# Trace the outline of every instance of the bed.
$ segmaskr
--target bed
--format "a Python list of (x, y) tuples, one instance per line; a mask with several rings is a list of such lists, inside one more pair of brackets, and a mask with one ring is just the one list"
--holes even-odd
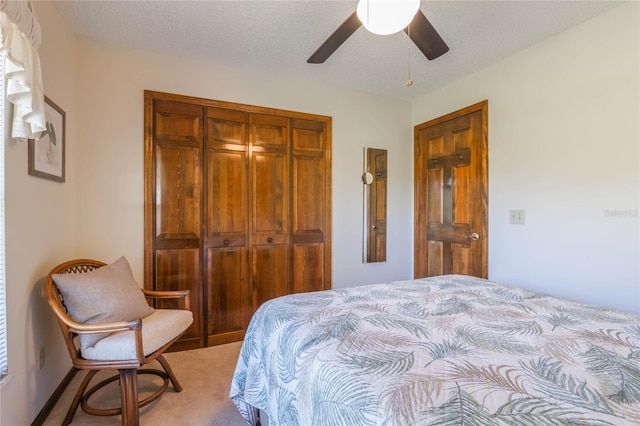
[(640, 316), (575, 302), (468, 276), (450, 275), (286, 296), (268, 301), (255, 313), (248, 328), (232, 382), (230, 397), (249, 424), (257, 424), (260, 412), (266, 414), (271, 425), (640, 425)]

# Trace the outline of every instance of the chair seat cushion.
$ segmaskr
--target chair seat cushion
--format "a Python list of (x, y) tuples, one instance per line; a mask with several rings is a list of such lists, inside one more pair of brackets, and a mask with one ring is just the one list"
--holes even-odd
[[(149, 306), (141, 289), (135, 280), (129, 264), (123, 256), (112, 263), (86, 273), (68, 273), (51, 275), (63, 298), (65, 305), (72, 319), (80, 323), (93, 324), (136, 320), (148, 316), (154, 311), (154, 307)], [(84, 334), (79, 337), (83, 346), (91, 346), (109, 334), (99, 333), (101, 334)]]
[[(143, 351), (146, 357), (157, 350), (176, 337), (182, 334), (193, 322), (193, 314), (190, 310), (167, 309), (156, 309), (153, 313), (142, 319), (142, 329)], [(100, 340), (92, 346), (81, 346), (82, 357), (89, 360), (104, 360), (108, 361), (125, 360), (136, 360), (135, 338), (134, 331), (122, 331), (111, 334)]]

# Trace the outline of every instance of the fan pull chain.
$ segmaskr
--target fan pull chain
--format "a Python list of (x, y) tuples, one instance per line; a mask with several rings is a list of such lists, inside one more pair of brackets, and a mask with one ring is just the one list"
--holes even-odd
[(406, 83), (407, 86), (411, 86), (413, 83), (412, 79), (411, 78), (411, 62), (410, 57), (411, 55), (410, 46), (407, 47), (408, 57), (408, 73)]
[(369, 0), (367, 0), (367, 4), (366, 8), (367, 6), (366, 15), (367, 13), (366, 20), (368, 24), (370, 21), (369, 17), (370, 13), (370, 7)]
[[(407, 47), (408, 72), (407, 76), (406, 85), (407, 86), (412, 86), (413, 82), (411, 78), (411, 45), (410, 43)], [(411, 37), (411, 25), (409, 25), (407, 29), (407, 32), (410, 40)]]

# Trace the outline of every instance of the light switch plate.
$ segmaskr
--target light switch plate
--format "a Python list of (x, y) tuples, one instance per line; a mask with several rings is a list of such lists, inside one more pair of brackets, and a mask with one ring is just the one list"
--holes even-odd
[(525, 222), (525, 210), (510, 210), (510, 218), (509, 223), (512, 224), (524, 224)]

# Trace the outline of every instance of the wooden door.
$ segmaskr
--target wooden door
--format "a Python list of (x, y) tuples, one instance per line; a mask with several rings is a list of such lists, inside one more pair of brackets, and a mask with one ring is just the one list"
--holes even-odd
[[(154, 226), (145, 228), (145, 232), (152, 232), (152, 238), (145, 238), (147, 244), (145, 254), (152, 256), (148, 261), (154, 266), (145, 271), (153, 273), (154, 290), (191, 290), (190, 303), (194, 316), (194, 321), (179, 342), (174, 345), (173, 349), (188, 349), (203, 346), (204, 338), (202, 331), (201, 263), (200, 249), (202, 242), (201, 214), (202, 210), (202, 172), (201, 168), (203, 123), (203, 108), (196, 105), (155, 100), (151, 112), (153, 116), (153, 139), (145, 154), (151, 156), (146, 162), (145, 178), (148, 192), (146, 212), (148, 222)], [(173, 301), (159, 301), (157, 308), (177, 308)]]
[(207, 322), (207, 346), (242, 340), (247, 324), (248, 285), (247, 268), (248, 246), (248, 217), (247, 213), (248, 183), (248, 156), (249, 138), (248, 113), (219, 108), (206, 108), (205, 160), (204, 175), (205, 210), (203, 251), (205, 266), (205, 284), (206, 292), (205, 307)]
[[(331, 117), (314, 115), (157, 92), (145, 91), (144, 248), (144, 286), (148, 289), (169, 290), (190, 289), (194, 323), (171, 350), (189, 349), (242, 340), (252, 314), (264, 301), (294, 292), (328, 289), (331, 283)], [(157, 307), (178, 307), (170, 302), (162, 301)]]
[(448, 274), (463, 274), (487, 278), (488, 223), (487, 174), (487, 118), (488, 102), (486, 101), (414, 127), (415, 159), (415, 211), (414, 278)]
[(367, 262), (369, 263), (386, 261), (386, 243), (387, 230), (386, 226), (387, 204), (386, 196), (387, 180), (387, 151), (382, 149), (367, 148), (367, 171), (373, 175), (373, 181), (369, 188), (368, 219), (369, 228), (367, 238)]
[(262, 114), (252, 114), (250, 120), (251, 148), (252, 154), (250, 160), (251, 182), (250, 194), (251, 204), (251, 250), (252, 300), (254, 310), (267, 300), (291, 293), (289, 266), (290, 262), (289, 241), (289, 201), (290, 197), (289, 176), (289, 120), (285, 117)]

